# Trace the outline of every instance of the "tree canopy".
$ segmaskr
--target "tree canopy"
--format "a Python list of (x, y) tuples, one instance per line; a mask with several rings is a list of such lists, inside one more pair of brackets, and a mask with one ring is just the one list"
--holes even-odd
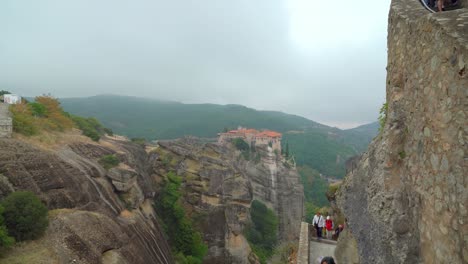
[(20, 192), (14, 192), (7, 196), (1, 203), (4, 209), (3, 213), (4, 221), (10, 235), (19, 241), (34, 239), (42, 235), (48, 226), (48, 219), (47, 215), (48, 211), (47, 207), (41, 202), (37, 196), (30, 192), (18, 191)]

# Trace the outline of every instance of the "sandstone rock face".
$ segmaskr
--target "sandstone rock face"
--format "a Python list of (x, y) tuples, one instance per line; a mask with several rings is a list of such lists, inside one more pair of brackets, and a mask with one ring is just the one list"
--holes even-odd
[[(10, 139), (0, 139), (0, 196), (3, 197), (16, 190), (28, 190), (38, 195), (49, 208), (50, 223), (45, 235), (41, 240), (42, 245), (52, 254), (51, 263), (120, 263), (173, 263), (171, 253), (151, 205), (151, 185), (143, 186), (149, 179), (150, 174), (142, 164), (148, 157), (144, 151), (130, 143), (107, 141), (105, 146), (92, 143), (77, 143), (68, 145), (56, 150), (41, 150), (18, 140)], [(100, 157), (115, 153), (125, 165), (133, 171), (120, 169), (115, 173), (108, 173), (96, 162)], [(141, 191), (129, 212), (125, 201), (119, 197), (130, 192), (135, 187)], [(124, 188), (129, 181), (133, 183), (131, 188)], [(125, 186), (116, 185), (113, 181), (123, 182)]]
[(337, 246), (335, 250), (335, 256), (337, 263), (355, 264), (359, 264), (360, 263), (359, 254), (357, 248), (357, 242), (347, 228), (340, 235)]
[[(393, 0), (389, 17), (387, 94), (388, 112), (384, 130), (371, 144), (368, 150), (355, 165), (350, 168), (338, 196), (338, 203), (348, 220), (348, 229), (356, 241), (361, 263), (468, 263), (468, 221), (467, 158), (468, 126), (467, 121), (468, 71), (468, 9), (463, 9), (429, 15), (417, 1)], [(347, 243), (345, 238), (338, 243)]]
[(254, 256), (246, 239), (243, 234), (243, 229), (250, 220), (250, 205), (253, 199), (257, 199), (265, 203), (277, 213), (279, 218), (279, 230), (280, 238), (285, 241), (298, 239), (303, 210), (303, 190), (296, 171), (285, 167), (282, 161), (272, 154), (271, 150), (261, 148), (257, 149), (262, 158), (257, 161), (245, 161), (239, 152), (229, 147), (209, 143), (205, 144), (192, 139), (184, 139), (170, 142), (160, 142), (158, 148), (153, 150), (153, 154), (155, 178), (164, 178), (169, 171), (174, 171), (183, 178), (184, 198), (186, 206), (192, 213), (192, 217), (203, 234), (210, 249), (204, 263), (257, 263), (258, 261)]

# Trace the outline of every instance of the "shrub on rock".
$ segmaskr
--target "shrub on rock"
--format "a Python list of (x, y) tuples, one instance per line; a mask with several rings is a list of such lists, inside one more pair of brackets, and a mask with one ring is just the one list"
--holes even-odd
[(37, 238), (42, 235), (48, 226), (47, 207), (41, 202), (37, 196), (30, 192), (13, 192), (3, 200), (1, 204), (4, 208), (3, 215), (6, 227), (7, 227), (9, 235), (13, 236), (16, 240), (21, 241), (33, 239)]
[(2, 215), (4, 211), (4, 209), (0, 204), (0, 248), (7, 248), (11, 246), (14, 242), (14, 238), (9, 236), (8, 233), (8, 231), (4, 223), (4, 219)]

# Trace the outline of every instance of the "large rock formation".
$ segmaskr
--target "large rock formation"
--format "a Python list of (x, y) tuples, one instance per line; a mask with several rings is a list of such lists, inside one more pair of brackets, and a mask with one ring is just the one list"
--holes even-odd
[(209, 143), (202, 143), (194, 139), (185, 139), (175, 141), (160, 142), (158, 147), (152, 151), (154, 159), (154, 170), (161, 179), (165, 177), (169, 171), (174, 171), (183, 178), (186, 207), (192, 212), (192, 218), (196, 219), (196, 223), (209, 247), (206, 263), (253, 263), (257, 262), (243, 233), (243, 229), (250, 220), (250, 205), (253, 199), (262, 201), (277, 212), (279, 219), (279, 234), (282, 241), (298, 240), (301, 220), (303, 215), (303, 190), (296, 170), (290, 168), (268, 148), (257, 148), (258, 158), (247, 161), (242, 157), (241, 153), (228, 145), (223, 146)]
[[(303, 212), (303, 193), (298, 174), (270, 150), (258, 148), (258, 158), (248, 162), (233, 147), (202, 143), (197, 140), (189, 139), (165, 142), (147, 149), (127, 141), (105, 138), (96, 143), (86, 138), (73, 134), (64, 143), (51, 146), (32, 139), (0, 139), (0, 199), (13, 191), (28, 190), (38, 195), (50, 210), (50, 225), (38, 244), (31, 242), (14, 248), (6, 256), (9, 261), (19, 261), (14, 257), (30, 259), (34, 256), (43, 256), (43, 260), (35, 258), (37, 263), (102, 263), (106, 264), (145, 263), (173, 263), (167, 237), (159, 225), (153, 205), (168, 171), (174, 171), (183, 178), (183, 203), (210, 248), (204, 263), (254, 263), (258, 262), (243, 234), (244, 227), (250, 220), (250, 205), (253, 199), (261, 200), (278, 213), (280, 238), (284, 241), (297, 239)], [(113, 154), (121, 163), (106, 170), (99, 162), (101, 158)]]
[(339, 194), (338, 203), (348, 220), (349, 239), (340, 239), (340, 243), (351, 243), (355, 238), (361, 263), (468, 263), (468, 221), (467, 158), (468, 126), (467, 122), (468, 70), (468, 9), (463, 9), (430, 15), (417, 0), (392, 0), (388, 31), (387, 120), (382, 133), (373, 141), (368, 150), (348, 173)]
[[(143, 149), (129, 143), (110, 140), (102, 141), (101, 145), (89, 142), (84, 139), (74, 143), (66, 144), (55, 149), (44, 150), (16, 139), (0, 139), (0, 197), (4, 197), (12, 191), (23, 190), (31, 191), (38, 195), (49, 208), (50, 224), (38, 247), (30, 247), (26, 244), (26, 250), (14, 248), (5, 256), (15, 263), (19, 263), (15, 256), (26, 259), (32, 259), (31, 256), (48, 256), (42, 260), (35, 259), (33, 263), (102, 263), (106, 264), (117, 263), (122, 264), (145, 263), (173, 263), (171, 252), (151, 206), (152, 197), (150, 179), (145, 163), (148, 157)], [(103, 155), (116, 154), (122, 162), (119, 166), (120, 170), (129, 170), (134, 171), (124, 187), (119, 183), (129, 175), (121, 172), (122, 177), (116, 177), (113, 171), (108, 172), (97, 162)], [(129, 195), (134, 188), (141, 189), (137, 199)], [(124, 198), (125, 194), (136, 201), (129, 206)]]

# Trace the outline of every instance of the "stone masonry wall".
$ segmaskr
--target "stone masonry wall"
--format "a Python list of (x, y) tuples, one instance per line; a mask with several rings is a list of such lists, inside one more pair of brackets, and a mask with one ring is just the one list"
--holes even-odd
[(468, 263), (468, 159), (467, 155), (468, 133), (467, 112), (468, 98), (468, 9), (431, 14), (424, 9), (417, 0), (393, 0), (390, 12), (388, 34), (387, 99), (388, 106), (386, 123), (383, 131), (372, 143), (357, 165), (347, 175), (338, 196), (338, 203), (348, 220), (348, 227), (356, 241), (362, 263)]
[(10, 106), (8, 104), (0, 103), (0, 138), (7, 137), (11, 137), (13, 127), (12, 122), (12, 120), (9, 114), (8, 106)]

